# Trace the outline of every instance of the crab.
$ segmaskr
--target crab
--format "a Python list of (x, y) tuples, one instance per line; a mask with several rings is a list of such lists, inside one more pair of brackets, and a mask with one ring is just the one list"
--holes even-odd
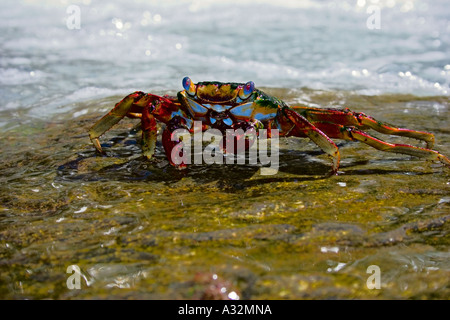
[[(271, 130), (277, 129), (280, 136), (308, 137), (332, 159), (332, 173), (337, 173), (340, 161), (339, 149), (332, 139), (341, 139), (362, 142), (378, 150), (410, 155), (428, 160), (439, 161), (450, 167), (450, 160), (442, 154), (432, 149), (435, 137), (432, 133), (395, 127), (377, 120), (363, 113), (354, 112), (349, 109), (330, 109), (302, 106), (290, 106), (278, 98), (267, 94), (256, 88), (254, 82), (240, 83), (211, 81), (194, 83), (188, 76), (182, 80), (183, 91), (178, 92), (176, 97), (156, 95), (139, 91), (130, 94), (117, 103), (114, 108), (94, 124), (89, 131), (90, 138), (98, 152), (104, 153), (98, 138), (125, 117), (141, 119), (142, 132), (142, 151), (144, 156), (150, 160), (154, 154), (157, 138), (157, 121), (164, 123), (165, 127), (162, 134), (162, 143), (169, 162), (177, 168), (186, 168), (186, 163), (176, 164), (170, 159), (173, 150), (181, 141), (173, 138), (172, 134), (178, 129), (186, 129), (193, 133), (195, 121), (202, 121), (202, 131), (212, 128), (220, 130), (224, 136), (227, 129), (247, 129), (263, 128), (267, 129), (269, 139)], [(369, 128), (381, 133), (418, 139), (426, 142), (426, 148), (405, 144), (396, 144), (385, 142), (366, 133)]]

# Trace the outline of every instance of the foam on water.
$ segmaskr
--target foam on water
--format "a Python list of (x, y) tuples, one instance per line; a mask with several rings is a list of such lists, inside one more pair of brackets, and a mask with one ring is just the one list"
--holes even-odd
[[(448, 4), (446, 0), (420, 1), (407, 0), (303, 1), (228, 1), (224, 3), (213, 1), (116, 1), (112, 3), (91, 0), (77, 1), (2, 1), (0, 13), (0, 93), (2, 97), (0, 110), (27, 109), (32, 115), (41, 117), (65, 110), (62, 106), (78, 101), (139, 90), (157, 93), (181, 90), (181, 78), (188, 75), (195, 81), (211, 80), (245, 82), (252, 79), (259, 87), (309, 88), (331, 90), (350, 90), (365, 94), (377, 94), (389, 92), (425, 95), (448, 95), (450, 91), (450, 29)], [(369, 29), (366, 22), (370, 15), (367, 10), (372, 4), (380, 8), (381, 29)], [(69, 29), (66, 24), (70, 14), (66, 11), (71, 4), (80, 7), (80, 29)]]

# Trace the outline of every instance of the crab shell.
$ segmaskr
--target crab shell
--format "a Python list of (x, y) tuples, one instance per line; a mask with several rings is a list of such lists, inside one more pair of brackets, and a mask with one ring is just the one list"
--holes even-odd
[[(170, 163), (182, 169), (186, 164), (174, 164), (171, 160), (172, 151), (181, 143), (171, 135), (174, 131), (181, 128), (193, 131), (194, 121), (202, 121), (202, 131), (211, 128), (218, 129), (224, 134), (227, 129), (248, 128), (264, 128), (270, 130), (277, 129), (282, 136), (308, 137), (332, 158), (332, 173), (337, 173), (340, 160), (339, 150), (332, 139), (342, 139), (362, 142), (382, 151), (407, 154), (429, 160), (439, 161), (450, 167), (450, 160), (445, 156), (431, 149), (435, 139), (432, 133), (395, 127), (384, 123), (362, 113), (354, 112), (346, 108), (341, 110), (316, 108), (301, 106), (289, 106), (279, 98), (271, 96), (256, 88), (252, 81), (245, 83), (200, 82), (195, 85), (188, 76), (182, 82), (184, 90), (177, 93), (177, 97), (159, 96), (138, 91), (127, 96), (122, 100), (107, 114), (95, 123), (89, 131), (90, 138), (97, 150), (103, 152), (98, 138), (124, 117), (137, 118), (141, 119), (143, 140), (143, 155), (150, 159), (154, 154), (157, 136), (156, 121), (166, 123), (162, 138), (165, 151)], [(404, 136), (421, 140), (426, 142), (427, 148), (404, 144), (394, 144), (383, 141), (366, 133), (369, 128), (385, 134)]]

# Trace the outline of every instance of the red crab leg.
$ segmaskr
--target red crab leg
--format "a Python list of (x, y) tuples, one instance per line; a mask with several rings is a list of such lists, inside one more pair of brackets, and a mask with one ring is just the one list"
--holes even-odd
[(135, 102), (141, 99), (145, 94), (139, 91), (131, 94), (127, 96), (122, 100), (118, 103), (115, 106), (109, 113), (104, 116), (93, 125), (89, 131), (89, 135), (91, 140), (95, 147), (99, 152), (103, 153), (100, 143), (98, 138), (123, 118), (131, 111), (137, 111), (132, 108)]
[(147, 159), (151, 159), (154, 154), (156, 146), (157, 136), (157, 124), (156, 120), (154, 116), (150, 114), (149, 106), (143, 107), (142, 116), (142, 121), (141, 119), (142, 127), (142, 148), (143, 154)]
[(428, 149), (432, 149), (434, 142), (434, 135), (431, 133), (407, 129), (394, 127), (375, 119), (363, 113), (354, 112), (347, 108), (342, 110), (334, 109), (326, 109), (297, 106), (291, 107), (313, 123), (317, 121), (320, 122), (326, 122), (338, 124), (346, 126), (353, 126), (361, 129), (370, 128), (375, 130), (381, 133), (386, 134), (409, 137), (425, 141)]
[(445, 156), (436, 151), (405, 144), (395, 144), (386, 142), (371, 136), (365, 132), (353, 127), (349, 127), (341, 125), (327, 123), (315, 122), (313, 124), (332, 138), (343, 139), (352, 141), (357, 140), (369, 145), (379, 150), (389, 152), (405, 154), (429, 160), (439, 161), (450, 167), (450, 160)]
[(332, 158), (333, 166), (332, 172), (336, 173), (339, 167), (340, 160), (340, 156), (338, 148), (336, 145), (327, 135), (312, 124), (304, 117), (293, 110), (288, 108), (283, 109), (285, 114), (295, 125), (296, 132), (301, 133), (305, 136), (309, 137), (313, 142), (317, 144), (320, 148)]
[[(90, 138), (97, 150), (102, 153), (102, 149), (98, 138), (113, 126), (126, 116), (132, 118), (141, 118), (143, 145), (142, 147), (144, 156), (150, 159), (153, 155), (155, 150), (157, 135), (156, 121), (155, 116), (161, 121), (166, 122), (170, 118), (172, 110), (177, 110), (177, 106), (171, 99), (145, 93), (138, 91), (127, 96), (122, 100), (107, 114), (95, 123), (93, 127), (89, 131)], [(155, 114), (154, 116), (151, 112)]]

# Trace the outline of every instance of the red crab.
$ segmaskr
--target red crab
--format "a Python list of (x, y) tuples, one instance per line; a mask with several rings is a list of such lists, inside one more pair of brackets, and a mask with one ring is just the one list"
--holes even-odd
[[(162, 142), (169, 161), (174, 165), (171, 159), (172, 150), (180, 141), (172, 141), (172, 133), (177, 129), (183, 128), (193, 132), (193, 121), (202, 121), (202, 131), (211, 128), (220, 130), (224, 135), (227, 129), (239, 129), (264, 128), (269, 131), (269, 138), (271, 129), (278, 129), (280, 136), (308, 137), (332, 158), (332, 172), (336, 173), (339, 167), (340, 157), (338, 148), (332, 139), (358, 140), (382, 151), (406, 154), (429, 160), (439, 161), (450, 167), (450, 160), (440, 153), (431, 149), (434, 143), (434, 137), (432, 133), (394, 127), (379, 121), (363, 113), (354, 112), (348, 109), (326, 109), (298, 106), (289, 106), (284, 102), (257, 89), (252, 81), (245, 83), (200, 82), (195, 84), (186, 76), (182, 82), (184, 90), (177, 93), (177, 97), (159, 96), (138, 91), (128, 95), (94, 125), (89, 131), (90, 138), (97, 150), (102, 153), (99, 137), (126, 116), (141, 119), (143, 140), (142, 147), (144, 156), (150, 159), (154, 154), (157, 136), (156, 121), (162, 122), (166, 125), (162, 135)], [(426, 141), (426, 148), (403, 144), (394, 144), (385, 142), (366, 133), (367, 128), (386, 134), (408, 137)], [(183, 169), (185, 163), (175, 165)]]

